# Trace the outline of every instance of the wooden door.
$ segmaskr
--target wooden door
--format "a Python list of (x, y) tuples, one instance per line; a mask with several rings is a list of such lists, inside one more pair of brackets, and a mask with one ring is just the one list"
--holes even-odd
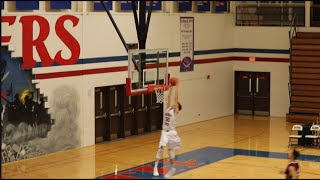
[(120, 107), (120, 86), (111, 86), (107, 87), (107, 121), (108, 135), (107, 139), (110, 140), (111, 140), (119, 138), (123, 136), (123, 131), (121, 131), (121, 122), (120, 118), (121, 114)]
[(250, 72), (242, 72), (236, 71), (235, 74), (235, 100), (235, 113), (238, 114), (242, 114), (253, 115), (253, 107), (254, 105), (252, 93), (252, 73)]
[(134, 113), (135, 115), (134, 106), (134, 100), (136, 99), (131, 96), (126, 96), (126, 87), (127, 86), (123, 85), (121, 87), (121, 96), (120, 94), (121, 100), (121, 121), (122, 121), (121, 125), (123, 129), (122, 130), (122, 136), (125, 137), (135, 134), (137, 134), (136, 131), (136, 125), (135, 118)]
[(135, 112), (135, 119), (137, 131), (138, 135), (139, 134), (145, 133), (147, 130), (147, 106), (145, 102), (145, 94), (141, 94), (143, 95), (135, 96), (134, 95), (134, 100), (135, 104), (134, 108)]
[(152, 98), (151, 103), (152, 101), (151, 108), (151, 117), (154, 131), (155, 130), (162, 129), (163, 113), (163, 103), (157, 103), (156, 94), (154, 93), (152, 94), (151, 95), (151, 100)]
[(235, 74), (235, 114), (257, 115), (266, 116), (270, 116), (270, 73), (266, 72), (244, 72), (236, 71)]
[(146, 97), (147, 111), (148, 120), (147, 123), (147, 131), (155, 131), (161, 128), (163, 116), (163, 104), (157, 103), (156, 101), (156, 97), (155, 93), (151, 93), (153, 94), (147, 94)]
[(106, 87), (97, 87), (99, 88), (95, 88), (95, 143), (99, 143), (105, 141), (106, 141), (107, 130), (106, 111)]
[(254, 108), (254, 115), (270, 116), (270, 73), (262, 72), (255, 72), (253, 76), (253, 88)]

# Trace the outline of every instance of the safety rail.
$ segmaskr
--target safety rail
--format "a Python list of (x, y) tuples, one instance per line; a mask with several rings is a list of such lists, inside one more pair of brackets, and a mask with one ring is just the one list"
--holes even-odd
[(290, 48), (289, 50), (290, 54), (289, 61), (290, 65), (289, 66), (289, 81), (288, 85), (289, 93), (290, 105), (291, 103), (291, 86), (292, 80), (291, 76), (292, 70), (292, 38), (296, 36), (297, 32), (296, 18), (296, 14), (294, 14), (293, 19), (291, 23), (291, 26), (289, 32), (289, 38)]
[(239, 26), (291, 26), (295, 14), (295, 20), (296, 26), (305, 26), (305, 5), (285, 5), (281, 6), (277, 5), (269, 5), (247, 4), (241, 4), (236, 7), (236, 25)]
[(310, 11), (310, 23), (311, 27), (320, 27), (320, 5), (312, 5)]

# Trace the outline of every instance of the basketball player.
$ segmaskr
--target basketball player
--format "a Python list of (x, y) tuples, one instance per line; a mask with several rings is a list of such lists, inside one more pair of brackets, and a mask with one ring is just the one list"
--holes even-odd
[(298, 179), (299, 175), (300, 166), (298, 162), (296, 160), (300, 155), (300, 153), (296, 150), (294, 149), (293, 151), (289, 153), (288, 158), (290, 162), (289, 163), (285, 171), (281, 171), (281, 173), (286, 175), (286, 179)]
[(175, 129), (175, 124), (176, 116), (182, 108), (181, 104), (178, 101), (178, 82), (176, 82), (175, 95), (173, 104), (171, 104), (172, 88), (169, 91), (169, 97), (167, 105), (167, 110), (165, 111), (162, 128), (160, 141), (159, 146), (159, 148), (157, 152), (153, 175), (155, 176), (159, 176), (158, 169), (158, 165), (159, 161), (162, 156), (165, 147), (168, 145), (168, 152), (170, 160), (170, 167), (169, 171), (165, 176), (165, 178), (171, 177), (175, 172), (175, 170), (176, 170), (174, 166), (175, 160), (175, 155), (174, 151), (182, 146), (181, 145), (181, 141)]

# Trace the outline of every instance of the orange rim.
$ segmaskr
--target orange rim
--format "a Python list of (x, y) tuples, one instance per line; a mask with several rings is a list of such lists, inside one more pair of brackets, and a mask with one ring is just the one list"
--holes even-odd
[(169, 90), (167, 89), (171, 88), (171, 85), (159, 84), (161, 85), (157, 84), (159, 85), (153, 85), (155, 84), (151, 85), (148, 85), (148, 91), (149, 93), (154, 92), (156, 88), (164, 88), (164, 91)]

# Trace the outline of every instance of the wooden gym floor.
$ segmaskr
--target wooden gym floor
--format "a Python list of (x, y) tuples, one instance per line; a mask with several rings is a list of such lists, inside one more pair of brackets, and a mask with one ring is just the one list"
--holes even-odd
[[(285, 168), (288, 162), (287, 158), (287, 152), (291, 149), (287, 147), (291, 124), (286, 123), (285, 118), (276, 118), (241, 116), (229, 116), (184, 126), (176, 128), (183, 142), (183, 147), (177, 151), (177, 173), (171, 178), (285, 178), (278, 172)], [(160, 137), (160, 131), (152, 133), (84, 148), (60, 152), (26, 160), (22, 160), (17, 162), (9, 163), (3, 165), (3, 178), (111, 178), (115, 177), (140, 178), (152, 178), (152, 168)], [(303, 155), (300, 160), (301, 166), (300, 178), (309, 178), (320, 179), (320, 149), (312, 148), (302, 148), (298, 148)], [(160, 165), (160, 173), (166, 173), (168, 161), (165, 158)], [(168, 156), (165, 151), (164, 158)]]

